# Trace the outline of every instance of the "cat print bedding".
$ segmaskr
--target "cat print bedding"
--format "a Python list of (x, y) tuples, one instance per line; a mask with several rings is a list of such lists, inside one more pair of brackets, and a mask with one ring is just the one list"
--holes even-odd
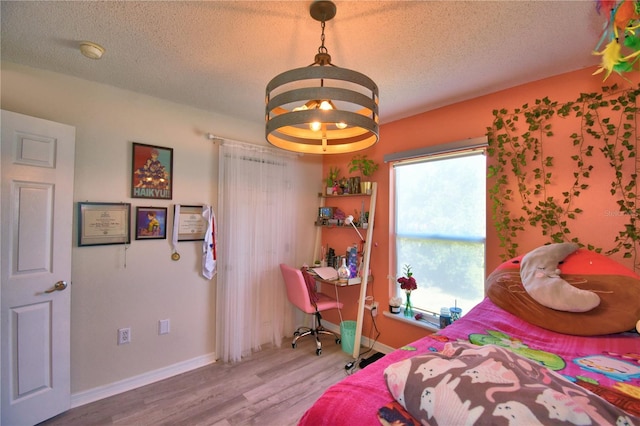
[(640, 425), (640, 336), (635, 332), (593, 336), (566, 335), (538, 327), (500, 308), (487, 298), (461, 319), (437, 333), (423, 338), (391, 353), (329, 388), (301, 418), (300, 425), (419, 425), (490, 424), (494, 425), (551, 424), (574, 425)]
[[(500, 346), (490, 345), (480, 347), (470, 344), (452, 344), (448, 343), (442, 352), (412, 357), (386, 367), (384, 374), (389, 389), (395, 400), (421, 424), (468, 425), (474, 424), (489, 425), (499, 424), (502, 417), (509, 425), (547, 425), (556, 423), (581, 425), (606, 424), (628, 425), (637, 424), (637, 418), (600, 398), (591, 398), (590, 392), (540, 364)], [(387, 412), (383, 410), (378, 413), (382, 422), (392, 420), (386, 416)]]

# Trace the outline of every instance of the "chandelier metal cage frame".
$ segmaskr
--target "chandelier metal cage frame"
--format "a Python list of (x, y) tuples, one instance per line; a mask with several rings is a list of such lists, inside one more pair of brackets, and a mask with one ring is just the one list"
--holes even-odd
[(324, 45), (324, 34), (325, 22), (333, 18), (337, 10), (332, 1), (318, 0), (311, 4), (310, 13), (313, 18), (322, 23), (321, 45), (313, 63), (309, 66), (290, 70), (276, 76), (266, 86), (265, 132), (267, 141), (273, 146), (294, 152), (314, 154), (340, 154), (363, 150), (374, 145), (379, 140), (378, 87), (374, 81), (362, 73), (337, 66), (331, 63), (331, 58)]

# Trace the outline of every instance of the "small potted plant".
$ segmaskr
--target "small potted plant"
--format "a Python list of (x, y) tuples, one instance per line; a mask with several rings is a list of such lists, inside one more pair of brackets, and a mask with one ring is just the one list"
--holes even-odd
[(359, 171), (361, 175), (361, 183), (360, 181), (361, 193), (371, 194), (371, 182), (369, 178), (374, 172), (378, 170), (379, 165), (375, 161), (370, 159), (365, 155), (355, 155), (348, 164), (350, 173), (357, 171)]
[(326, 187), (326, 194), (331, 196), (334, 192), (335, 187), (337, 186), (337, 182), (340, 169), (336, 167), (330, 167), (327, 178), (325, 179)]

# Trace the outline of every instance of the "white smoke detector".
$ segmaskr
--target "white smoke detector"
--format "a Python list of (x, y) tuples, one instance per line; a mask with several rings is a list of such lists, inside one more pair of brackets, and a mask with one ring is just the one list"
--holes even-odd
[(85, 41), (80, 43), (80, 50), (83, 55), (88, 58), (93, 59), (100, 59), (106, 50), (101, 46), (97, 44), (92, 42)]

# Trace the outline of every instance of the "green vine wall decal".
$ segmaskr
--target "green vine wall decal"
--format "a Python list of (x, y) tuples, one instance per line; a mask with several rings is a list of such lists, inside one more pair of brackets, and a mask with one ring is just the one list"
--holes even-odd
[[(486, 128), (489, 144), (488, 154), (493, 160), (488, 168), (488, 178), (494, 182), (489, 188), (493, 219), (503, 250), (501, 257), (504, 261), (518, 255), (518, 242), (523, 232), (532, 232), (535, 227), (552, 242), (574, 242), (600, 253), (603, 248), (582, 244), (578, 236), (571, 232), (571, 224), (583, 211), (579, 202), (579, 195), (590, 188), (589, 183), (594, 166), (594, 157), (598, 152), (605, 157), (613, 171), (610, 192), (626, 222), (617, 234), (606, 254), (622, 253), (624, 258), (632, 258), (636, 266), (640, 233), (638, 228), (639, 196), (637, 188), (639, 136), (637, 130), (638, 110), (637, 99), (640, 88), (621, 90), (614, 86), (602, 88), (602, 93), (582, 93), (577, 100), (561, 104), (546, 97), (535, 101), (533, 105), (526, 104), (510, 113), (507, 109), (493, 110), (493, 126)], [(569, 120), (577, 129), (570, 136), (573, 152), (570, 159), (573, 165), (570, 179), (558, 180), (558, 175), (566, 170), (556, 170), (554, 158), (545, 153), (545, 148), (566, 141), (555, 136), (553, 126), (559, 120)]]

